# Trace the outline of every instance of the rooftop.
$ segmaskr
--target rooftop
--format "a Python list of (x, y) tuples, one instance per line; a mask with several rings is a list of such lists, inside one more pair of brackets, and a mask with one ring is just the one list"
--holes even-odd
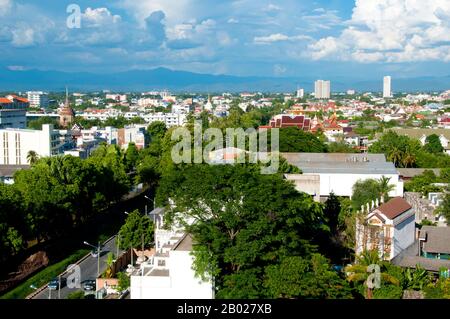
[(410, 204), (407, 201), (400, 197), (396, 197), (378, 207), (377, 209), (390, 219), (392, 220), (404, 213), (412, 208)]
[(399, 174), (393, 163), (386, 161), (384, 154), (366, 154), (344, 153), (281, 153), (281, 156), (285, 158), (289, 164), (296, 166), (301, 169), (305, 173), (314, 173), (343, 174)]
[(16, 171), (24, 169), (28, 169), (31, 167), (28, 165), (0, 165), (0, 176), (11, 177), (13, 176)]
[(423, 251), (430, 253), (441, 253), (450, 254), (450, 227), (423, 226), (421, 230), (420, 229), (421, 237), (425, 235), (425, 240), (423, 244)]
[(173, 249), (173, 250), (178, 251), (191, 251), (192, 249), (192, 244), (193, 242), (191, 234), (185, 234), (182, 238), (175, 246)]

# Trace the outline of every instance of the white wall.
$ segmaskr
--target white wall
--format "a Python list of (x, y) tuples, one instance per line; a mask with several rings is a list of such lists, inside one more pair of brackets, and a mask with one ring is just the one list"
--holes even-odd
[(351, 173), (343, 174), (324, 174), (304, 173), (304, 175), (320, 175), (320, 196), (329, 196), (330, 193), (333, 192), (338, 196), (345, 196), (350, 197), (352, 194), (352, 188), (355, 183), (359, 180), (372, 179), (378, 179), (383, 176), (390, 178), (390, 184), (397, 186), (394, 190), (389, 193), (389, 196), (394, 197), (399, 196), (403, 197), (403, 182), (399, 180), (398, 175), (392, 174), (349, 174)]
[[(56, 155), (54, 149), (59, 144), (57, 136), (53, 131), (53, 127), (49, 125), (43, 125), (42, 130), (28, 130), (10, 129), (0, 130), (0, 164), (19, 165), (24, 165), (28, 164), (27, 157), (29, 151), (35, 151), (39, 157), (46, 157)], [(52, 143), (53, 141), (54, 144), (52, 148)], [(52, 136), (54, 136), (52, 142)]]
[(194, 271), (191, 269), (193, 261), (193, 257), (189, 255), (190, 251), (170, 251), (168, 260), (169, 276), (132, 276), (130, 285), (131, 299), (213, 299), (213, 291), (211, 283), (203, 282), (198, 278), (194, 278)]
[[(415, 239), (415, 215), (413, 210), (411, 208), (411, 211), (407, 213), (410, 216), (402, 222), (394, 226), (394, 234), (393, 251), (391, 255), (391, 259), (398, 255), (402, 251), (414, 243)], [(402, 220), (407, 216), (401, 216)]]

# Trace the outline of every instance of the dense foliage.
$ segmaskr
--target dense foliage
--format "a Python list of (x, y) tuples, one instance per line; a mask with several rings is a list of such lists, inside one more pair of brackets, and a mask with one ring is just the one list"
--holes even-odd
[(28, 240), (36, 239), (40, 241), (62, 236), (69, 230), (81, 225), (98, 212), (118, 200), (130, 190), (131, 182), (127, 174), (124, 154), (117, 146), (101, 146), (94, 152), (93, 156), (86, 160), (70, 156), (61, 156), (39, 159), (30, 169), (18, 171), (14, 177), (15, 181), (13, 185), (0, 184), (0, 251), (2, 260), (26, 247)]
[(427, 168), (446, 168), (450, 167), (450, 156), (444, 153), (437, 151), (441, 150), (437, 144), (436, 137), (430, 136), (427, 140), (426, 146), (422, 146), (418, 140), (412, 139), (406, 136), (401, 136), (392, 131), (389, 131), (384, 134), (369, 148), (369, 152), (374, 153), (385, 153), (387, 160), (392, 161), (397, 167), (404, 168), (412, 167)]

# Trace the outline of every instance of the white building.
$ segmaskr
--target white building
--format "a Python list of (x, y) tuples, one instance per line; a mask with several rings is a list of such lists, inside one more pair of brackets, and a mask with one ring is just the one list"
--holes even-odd
[(42, 126), (42, 130), (14, 129), (0, 129), (0, 146), (2, 147), (0, 151), (0, 164), (5, 165), (24, 165), (28, 164), (27, 157), (29, 151), (35, 151), (39, 157), (45, 157), (57, 155), (60, 153), (61, 144), (59, 138), (59, 132), (53, 129), (53, 125), (46, 124)]
[(167, 127), (178, 126), (182, 126), (185, 124), (187, 115), (186, 114), (166, 113), (159, 112), (155, 113), (149, 113), (142, 116), (146, 123), (150, 124), (151, 123), (158, 121), (164, 122), (165, 123)]
[(390, 184), (395, 187), (388, 195), (394, 197), (399, 196), (403, 197), (403, 181), (400, 179), (399, 174), (393, 163), (386, 161), (384, 154), (372, 154), (318, 153), (281, 153), (281, 156), (285, 158), (289, 164), (296, 166), (302, 170), (303, 174), (291, 176), (286, 176), (289, 180), (293, 180), (296, 187), (299, 191), (304, 191), (313, 196), (328, 197), (332, 192), (338, 196), (342, 196), (351, 197), (353, 185), (359, 180), (374, 179), (379, 179), (383, 176), (390, 178)]
[(391, 76), (385, 76), (383, 79), (383, 98), (390, 98), (392, 97), (391, 86)]
[(300, 99), (304, 97), (304, 89), (298, 89), (296, 93), (296, 98), (300, 98)]
[(29, 102), (31, 107), (33, 107), (48, 108), (49, 104), (48, 93), (47, 93), (40, 91), (28, 91), (27, 94), (27, 98)]
[(142, 149), (146, 147), (148, 140), (146, 137), (146, 129), (147, 125), (135, 125), (131, 126), (127, 126), (118, 130), (118, 134), (117, 145), (124, 149), (128, 148), (129, 143), (134, 143), (138, 149)]
[(105, 99), (108, 100), (113, 100), (117, 102), (127, 102), (127, 95), (115, 94), (106, 94)]
[(214, 289), (211, 280), (204, 281), (195, 276), (195, 272), (192, 268), (194, 258), (191, 254), (192, 250), (192, 237), (184, 232), (179, 228), (174, 227), (168, 230), (163, 229), (164, 223), (163, 215), (165, 211), (161, 208), (157, 208), (151, 214), (155, 219), (155, 247), (156, 253), (148, 260), (141, 263), (140, 269), (131, 275), (130, 294), (131, 299), (214, 299)]
[(331, 90), (331, 85), (330, 81), (318, 80), (316, 81), (315, 82), (315, 98), (318, 99), (328, 99), (330, 98)]
[(372, 203), (362, 207), (363, 212), (365, 212), (365, 219), (356, 222), (356, 254), (360, 254), (366, 250), (377, 250), (381, 258), (385, 260), (391, 260), (415, 242), (415, 213), (410, 204), (400, 197), (396, 197), (378, 207), (378, 203)]

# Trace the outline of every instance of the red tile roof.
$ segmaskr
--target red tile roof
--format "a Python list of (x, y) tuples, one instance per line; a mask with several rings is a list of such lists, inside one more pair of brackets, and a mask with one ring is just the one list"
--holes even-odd
[(13, 102), (6, 98), (0, 97), (0, 103), (4, 104), (9, 103), (9, 104), (13, 103)]
[(412, 208), (410, 204), (400, 197), (396, 197), (381, 205), (378, 209), (380, 211), (391, 220), (394, 219)]

